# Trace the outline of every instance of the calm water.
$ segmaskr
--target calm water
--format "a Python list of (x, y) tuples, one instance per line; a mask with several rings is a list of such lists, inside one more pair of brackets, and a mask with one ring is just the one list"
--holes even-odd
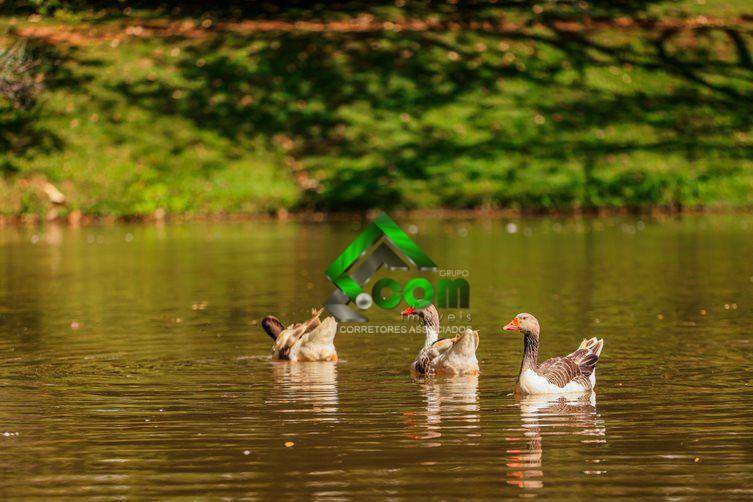
[[(412, 380), (407, 368), (422, 342), (421, 333), (341, 333), (337, 340), (341, 363), (286, 364), (269, 361), (270, 341), (256, 325), (261, 316), (274, 312), (287, 322), (301, 319), (333, 291), (322, 272), (361, 229), (354, 223), (309, 224), (268, 222), (91, 228), (0, 229), (0, 497), (83, 495), (104, 497), (313, 495), (320, 498), (351, 498), (365, 494), (446, 498), (458, 495), (567, 498), (625, 496), (753, 498), (753, 217), (687, 217), (662, 221), (627, 219), (589, 220), (399, 221), (405, 229), (414, 226), (416, 242), (443, 268), (468, 270), (471, 287), (471, 324), (480, 331), (480, 377), (430, 382)], [(571, 352), (584, 336), (606, 338), (596, 394), (582, 398), (517, 400), (511, 394), (523, 347), (519, 336), (499, 333), (501, 325), (523, 309), (541, 319), (543, 357)], [(367, 312), (371, 326), (403, 326), (397, 313), (374, 307)], [(391, 273), (403, 282), (408, 272)]]

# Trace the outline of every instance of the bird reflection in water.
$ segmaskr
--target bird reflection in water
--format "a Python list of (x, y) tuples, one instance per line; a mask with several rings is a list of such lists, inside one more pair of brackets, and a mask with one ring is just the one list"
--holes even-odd
[(272, 367), (274, 383), (274, 391), (266, 400), (266, 404), (284, 414), (281, 421), (294, 421), (298, 423), (307, 421), (320, 422), (338, 422), (338, 415), (337, 364), (333, 362), (273, 362)]
[(467, 445), (467, 438), (481, 437), (480, 426), (478, 394), (478, 375), (466, 376), (442, 379), (416, 379), (423, 391), (425, 400), (425, 412), (406, 412), (405, 417), (407, 427), (407, 434), (410, 439), (427, 440), (436, 440), (421, 444), (424, 446), (441, 446), (442, 442), (437, 440), (451, 430), (462, 435)]
[(526, 489), (542, 488), (544, 484), (542, 466), (544, 446), (541, 436), (562, 435), (574, 435), (583, 436), (581, 443), (606, 443), (606, 431), (604, 423), (596, 409), (596, 396), (594, 391), (578, 395), (531, 395), (522, 397), (519, 402), (523, 437), (507, 437), (506, 440), (512, 443), (525, 443), (525, 448), (510, 448), (506, 450), (508, 456), (506, 464), (509, 469), (507, 483)]

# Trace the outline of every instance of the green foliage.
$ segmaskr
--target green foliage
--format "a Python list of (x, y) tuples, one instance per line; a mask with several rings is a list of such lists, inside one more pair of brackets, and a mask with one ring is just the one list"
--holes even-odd
[[(660, 206), (750, 206), (753, 200), (753, 68), (746, 48), (750, 41), (748, 25), (658, 30), (606, 25), (594, 30), (562, 30), (555, 18), (543, 17), (513, 29), (466, 24), (429, 30), (311, 30), (285, 27), (277, 32), (217, 29), (192, 37), (105, 37), (72, 47), (48, 46), (47, 92), (34, 123), (43, 134), (29, 145), (0, 153), (0, 164), (6, 173), (5, 190), (17, 179), (39, 174), (59, 185), (69, 198), (65, 211), (126, 216), (149, 214), (159, 210), (188, 214), (272, 211), (280, 208), (338, 210), (374, 208), (495, 207), (548, 210)], [(100, 30), (120, 30), (119, 25), (101, 21)], [(399, 20), (399, 11), (387, 10), (385, 14)]]

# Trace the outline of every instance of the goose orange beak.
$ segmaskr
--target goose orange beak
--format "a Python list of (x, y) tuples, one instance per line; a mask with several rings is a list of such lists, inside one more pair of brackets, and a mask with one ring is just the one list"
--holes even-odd
[(412, 315), (416, 312), (415, 311), (414, 307), (410, 306), (409, 307), (402, 311), (401, 313), (401, 317), (404, 317), (408, 315)]
[(503, 327), (503, 330), (510, 331), (520, 331), (520, 327), (519, 322), (517, 317), (511, 321)]

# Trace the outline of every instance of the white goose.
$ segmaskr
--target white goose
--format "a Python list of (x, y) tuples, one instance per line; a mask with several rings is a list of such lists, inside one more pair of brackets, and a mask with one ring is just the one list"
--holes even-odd
[(537, 361), (539, 348), (540, 328), (539, 322), (533, 315), (526, 313), (519, 313), (511, 322), (504, 326), (503, 330), (523, 332), (524, 338), (524, 354), (518, 378), (517, 389), (522, 394), (558, 394), (582, 392), (595, 388), (596, 378), (595, 368), (604, 344), (603, 339), (592, 338), (583, 340), (578, 349), (568, 355), (549, 359), (540, 364)]
[(445, 375), (449, 376), (464, 375), (479, 375), (479, 368), (476, 353), (479, 342), (479, 336), (477, 331), (469, 329), (451, 339), (439, 338), (440, 324), (439, 314), (435, 305), (431, 304), (423, 309), (408, 308), (401, 313), (401, 317), (416, 315), (424, 321), (426, 332), (425, 342), (411, 366), (411, 370), (421, 375)]
[(276, 359), (294, 361), (339, 361), (334, 344), (334, 340), (337, 330), (337, 323), (333, 317), (328, 317), (322, 322), (319, 318), (324, 309), (317, 310), (312, 309), (312, 318), (304, 324), (295, 323), (285, 328), (281, 321), (273, 316), (267, 316), (262, 321), (262, 326), (265, 331), (275, 342), (273, 349), (273, 355)]

